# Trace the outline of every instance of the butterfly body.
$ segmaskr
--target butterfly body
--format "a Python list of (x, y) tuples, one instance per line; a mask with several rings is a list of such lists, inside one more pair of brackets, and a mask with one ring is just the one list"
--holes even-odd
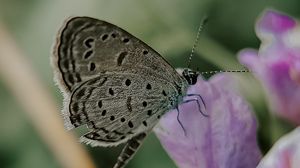
[(115, 167), (123, 167), (134, 153), (148, 133), (155, 125), (164, 113), (176, 107), (181, 103), (184, 96), (189, 85), (186, 76), (179, 75), (171, 65), (153, 49), (135, 37), (124, 30), (112, 24), (99, 20), (87, 17), (75, 17), (67, 20), (58, 35), (52, 60), (55, 72), (55, 79), (64, 94), (64, 105), (63, 114), (67, 129), (71, 129), (83, 125), (87, 125), (89, 132), (81, 137), (81, 141), (96, 146), (113, 146), (128, 142), (119, 158)]

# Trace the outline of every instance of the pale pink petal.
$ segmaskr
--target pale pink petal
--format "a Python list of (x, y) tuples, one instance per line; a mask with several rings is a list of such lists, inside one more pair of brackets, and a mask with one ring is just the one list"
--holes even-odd
[(275, 144), (272, 148), (262, 160), (259, 164), (257, 168), (299, 168), (300, 164), (300, 135), (300, 128), (297, 128), (292, 132), (288, 134), (283, 137), (277, 142)]
[(242, 64), (246, 65), (249, 69), (255, 69), (260, 67), (261, 65), (260, 59), (259, 59), (257, 50), (251, 49), (243, 49), (245, 50), (241, 50), (238, 55), (239, 55), (239, 60)]

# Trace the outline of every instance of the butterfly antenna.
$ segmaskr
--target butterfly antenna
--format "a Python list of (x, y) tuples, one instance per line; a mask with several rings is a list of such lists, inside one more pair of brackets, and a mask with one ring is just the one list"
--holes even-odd
[(245, 70), (225, 70), (213, 71), (209, 71), (201, 72), (197, 71), (202, 75), (213, 75), (219, 73), (223, 73), (221, 72), (225, 73), (229, 72), (230, 73), (246, 73), (253, 72), (247, 69)]
[(202, 31), (204, 26), (207, 22), (208, 21), (208, 17), (206, 16), (204, 16), (200, 23), (197, 33), (195, 41), (193, 46), (192, 49), (191, 53), (189, 57), (188, 63), (188, 67), (189, 69), (191, 65), (191, 61), (196, 47), (197, 47), (197, 42), (198, 44), (200, 34)]

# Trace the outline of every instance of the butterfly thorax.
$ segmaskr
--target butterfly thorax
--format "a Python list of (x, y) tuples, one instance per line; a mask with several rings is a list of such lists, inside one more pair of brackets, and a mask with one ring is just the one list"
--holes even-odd
[(170, 104), (169, 105), (170, 109), (174, 109), (175, 108), (181, 103), (182, 103), (184, 95), (185, 97), (187, 90), (187, 89), (189, 85), (187, 81), (183, 77), (180, 83), (174, 83), (175, 89), (173, 93), (168, 96)]
[(169, 105), (171, 110), (172, 109), (176, 108), (179, 104), (183, 102), (183, 97), (186, 95), (188, 86), (190, 85), (194, 85), (197, 81), (198, 73), (195, 71), (190, 70), (188, 69), (184, 69), (182, 73), (182, 79), (180, 83), (174, 83), (175, 89), (174, 93), (169, 96), (170, 105)]

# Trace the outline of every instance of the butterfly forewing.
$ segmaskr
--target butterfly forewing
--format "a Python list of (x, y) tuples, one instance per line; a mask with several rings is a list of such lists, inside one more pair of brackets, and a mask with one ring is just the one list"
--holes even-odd
[(56, 50), (54, 55), (56, 56), (55, 63), (59, 71), (58, 74), (60, 74), (57, 78), (61, 78), (60, 82), (64, 87), (65, 91), (70, 92), (80, 83), (89, 79), (96, 77), (99, 73), (107, 71), (113, 72), (120, 71), (137, 71), (142, 68), (145, 69), (150, 69), (156, 77), (165, 79), (171, 82), (176, 81), (182, 81), (181, 77), (176, 72), (160, 55), (147, 45), (124, 30), (110, 23), (87, 17), (75, 17), (66, 21), (65, 25), (61, 30), (57, 40)]

